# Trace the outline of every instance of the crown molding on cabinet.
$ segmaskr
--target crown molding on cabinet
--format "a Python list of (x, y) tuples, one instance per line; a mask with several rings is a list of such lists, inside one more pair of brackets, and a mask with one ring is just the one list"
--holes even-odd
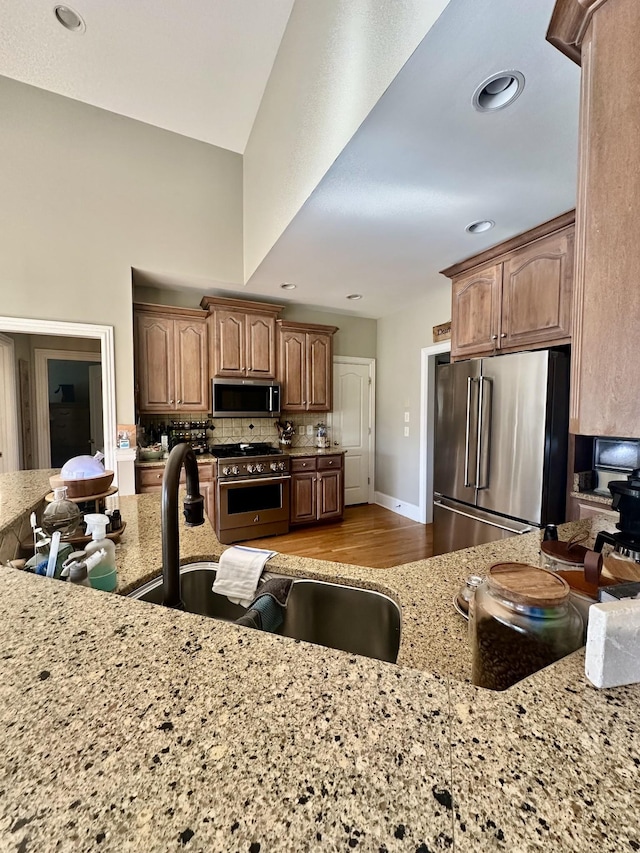
[(546, 38), (555, 47), (577, 64), (581, 65), (581, 46), (586, 30), (595, 11), (609, 0), (557, 0), (548, 29)]

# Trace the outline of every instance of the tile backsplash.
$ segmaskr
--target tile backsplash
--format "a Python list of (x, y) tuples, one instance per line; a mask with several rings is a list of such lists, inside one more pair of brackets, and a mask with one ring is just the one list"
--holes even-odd
[[(258, 441), (278, 445), (278, 434), (275, 418), (220, 418), (212, 419), (204, 415), (198, 415), (175, 417), (182, 422), (188, 420), (193, 421), (208, 420), (210, 427), (207, 431), (207, 440), (209, 444), (222, 444)], [(314, 447), (316, 438), (316, 424), (323, 423), (327, 426), (329, 439), (332, 443), (332, 413), (286, 414), (280, 416), (280, 422), (292, 421), (296, 428), (291, 447)], [(156, 429), (162, 424), (171, 425), (173, 419), (165, 416), (146, 417), (142, 422), (147, 431), (152, 424)], [(311, 427), (311, 434), (307, 434), (307, 427)]]

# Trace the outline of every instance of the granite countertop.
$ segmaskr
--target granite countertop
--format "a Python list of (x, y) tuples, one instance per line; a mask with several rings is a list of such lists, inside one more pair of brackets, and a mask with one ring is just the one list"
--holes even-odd
[(603, 504), (603, 508), (605, 509), (611, 510), (612, 498), (611, 494), (607, 494), (590, 491), (585, 492), (579, 491), (571, 491), (571, 497), (586, 500), (597, 503)]
[[(314, 447), (289, 447), (287, 448), (281, 448), (284, 454), (292, 457), (301, 456), (316, 456), (340, 454), (344, 454), (348, 452), (341, 448), (337, 447), (322, 449)], [(166, 459), (158, 459), (154, 460), (136, 460), (135, 467), (164, 467), (166, 463)], [(216, 457), (209, 453), (196, 455), (197, 464), (209, 464), (216, 461)]]
[[(268, 565), (289, 574), (330, 578), (386, 591), (403, 605), (403, 638), (396, 666), (6, 569), (0, 632), (2, 651), (0, 726), (4, 736), (0, 762), (0, 848), (4, 850), (247, 851), (361, 850), (366, 851), (505, 850), (619, 851), (640, 849), (638, 768), (640, 760), (637, 713), (640, 685), (598, 691), (585, 680), (582, 650), (500, 694), (469, 685), (469, 654), (466, 625), (450, 603), (465, 576), (503, 559), (537, 561), (539, 534), (531, 534), (383, 571), (279, 555)], [(121, 592), (157, 573), (160, 563), (158, 496), (117, 497), (127, 529), (117, 550)], [(181, 530), (181, 560), (218, 556), (224, 549), (208, 526)], [(566, 536), (589, 521), (561, 528)]]
[(49, 477), (58, 473), (59, 469), (52, 468), (27, 471), (20, 471), (0, 474), (0, 532), (9, 527), (25, 515), (29, 514), (41, 504), (45, 495), (51, 490)]

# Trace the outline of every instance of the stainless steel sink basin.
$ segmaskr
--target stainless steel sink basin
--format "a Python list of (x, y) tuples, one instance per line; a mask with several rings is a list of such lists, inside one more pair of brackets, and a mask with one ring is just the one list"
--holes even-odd
[[(284, 621), (277, 633), (288, 637), (390, 662), (396, 662), (400, 641), (401, 617), (399, 606), (390, 598), (379, 592), (308, 579), (294, 579), (286, 608)], [(246, 613), (245, 608), (233, 604), (225, 597), (213, 593), (211, 588), (216, 575), (217, 564), (212, 562), (200, 562), (183, 566), (181, 570), (182, 599), (188, 612), (226, 621), (234, 621)], [(162, 578), (157, 578), (131, 593), (129, 597), (162, 605)]]

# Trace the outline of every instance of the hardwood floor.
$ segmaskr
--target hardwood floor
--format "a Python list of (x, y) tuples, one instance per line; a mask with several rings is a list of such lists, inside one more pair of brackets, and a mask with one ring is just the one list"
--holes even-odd
[(287, 554), (328, 560), (354, 565), (362, 565), (377, 568), (386, 568), (432, 556), (433, 550), (432, 526), (418, 523), (376, 505), (359, 505), (346, 508), (343, 521), (293, 529), (289, 534), (252, 540), (242, 543), (253, 547), (268, 548)]

